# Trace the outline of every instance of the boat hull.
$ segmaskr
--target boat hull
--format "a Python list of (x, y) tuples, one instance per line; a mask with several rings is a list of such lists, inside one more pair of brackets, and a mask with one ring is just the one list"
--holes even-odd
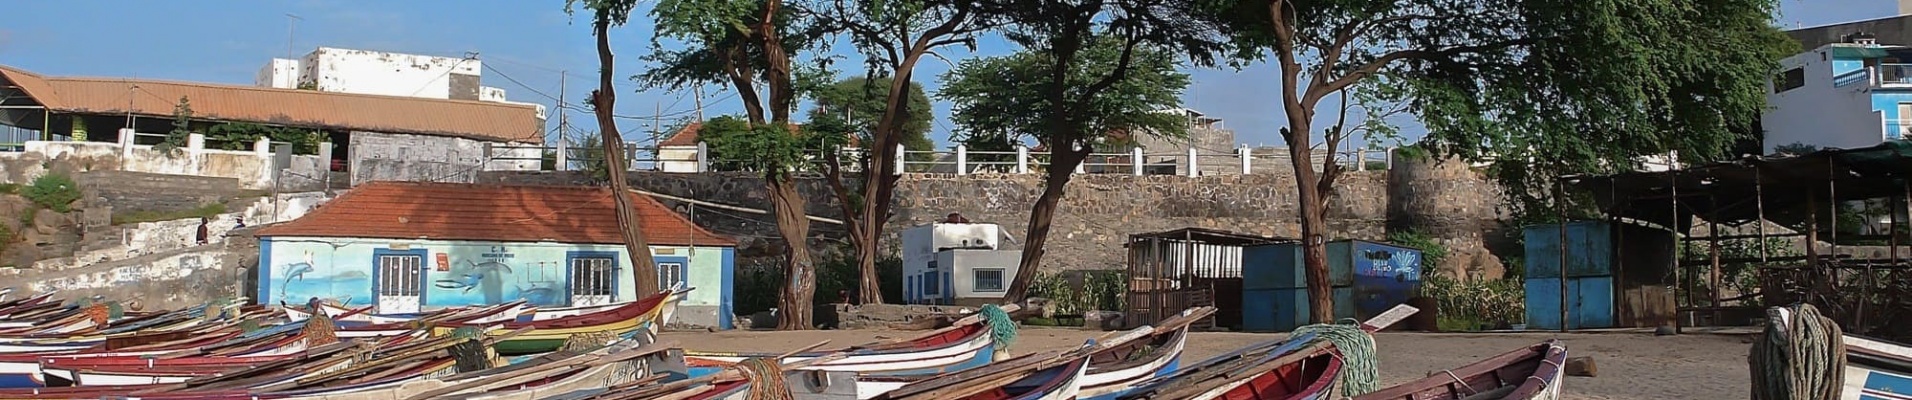
[(1847, 335), (1843, 339), (1847, 348), (1848, 360), (1840, 400), (1912, 400), (1912, 346), (1855, 336)]
[[(913, 349), (908, 348), (890, 351), (856, 351), (840, 358), (804, 367), (802, 370), (853, 372), (863, 375), (884, 376), (928, 376), (964, 370), (988, 364), (994, 360), (995, 346), (985, 324), (963, 328), (943, 337), (932, 338), (923, 343), (938, 343)], [(767, 356), (772, 354), (748, 354), (687, 351), (686, 359), (693, 363), (692, 377), (707, 375), (721, 370), (723, 366), (738, 363), (750, 357)], [(810, 353), (785, 358), (783, 362), (797, 362), (820, 357), (823, 353)]]

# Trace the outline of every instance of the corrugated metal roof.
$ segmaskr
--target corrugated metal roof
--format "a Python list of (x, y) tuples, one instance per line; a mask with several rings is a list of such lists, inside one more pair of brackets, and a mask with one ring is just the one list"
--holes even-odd
[(287, 126), (461, 137), (481, 140), (538, 143), (543, 142), (543, 122), (534, 106), (491, 102), (433, 99), (199, 83), (131, 79), (46, 77), (0, 64), (0, 75), (15, 83), (42, 105), (55, 112), (106, 114), (134, 114), (169, 118), (182, 97), (187, 98), (196, 118), (259, 123)]
[[(255, 233), (259, 236), (291, 236), (527, 242), (548, 241), (579, 244), (624, 244), (609, 189), (584, 187), (516, 186), (380, 181), (362, 185), (291, 222), (264, 227)], [(735, 246), (735, 241), (700, 228), (649, 196), (630, 194), (637, 219), (651, 245)]]

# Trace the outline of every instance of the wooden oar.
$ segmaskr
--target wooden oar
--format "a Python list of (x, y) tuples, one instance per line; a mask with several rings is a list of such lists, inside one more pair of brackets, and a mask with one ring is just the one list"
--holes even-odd
[[(434, 338), (425, 344), (362, 363), (358, 363), (343, 369), (302, 378), (293, 381), (257, 388), (263, 392), (277, 391), (292, 387), (299, 387), (355, 374), (363, 373), (382, 366), (409, 361), (426, 356), (435, 356), (438, 352), (462, 343), (464, 339), (450, 337)], [(533, 329), (526, 327), (502, 334), (481, 339), (481, 343), (488, 347), (496, 343), (528, 332)]]

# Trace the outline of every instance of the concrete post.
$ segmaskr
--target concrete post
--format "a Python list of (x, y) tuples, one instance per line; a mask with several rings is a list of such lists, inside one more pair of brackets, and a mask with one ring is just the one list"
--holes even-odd
[(967, 154), (966, 145), (959, 144), (955, 147), (956, 169), (956, 175), (967, 175), (968, 171)]
[(123, 128), (118, 130), (119, 136), (119, 143), (121, 147), (121, 156), (123, 160), (131, 157), (133, 148), (136, 142), (136, 137), (137, 133), (133, 129)]
[(1395, 154), (1398, 150), (1398, 147), (1391, 147), (1386, 150), (1385, 158), (1384, 156), (1386, 167), (1391, 170), (1393, 167), (1393, 163)]
[(1085, 174), (1085, 167), (1088, 162), (1089, 158), (1085, 158), (1083, 161), (1078, 163), (1073, 172), (1075, 174)]
[(1365, 171), (1367, 166), (1365, 158), (1366, 154), (1366, 149), (1356, 149), (1354, 157), (1356, 164), (1356, 171)]
[(1193, 177), (1199, 176), (1198, 157), (1198, 150), (1194, 148), (1189, 148), (1187, 151), (1187, 164), (1188, 168), (1186, 176)]
[(188, 142), (186, 148), (188, 159), (188, 173), (195, 174), (199, 174), (202, 161), (202, 155), (205, 148), (205, 136), (200, 133), (190, 133), (188, 136)]
[(1145, 155), (1142, 148), (1137, 147), (1131, 149), (1131, 154), (1132, 174), (1136, 176), (1144, 175)]
[(1240, 160), (1241, 174), (1247, 175), (1252, 173), (1252, 150), (1245, 145), (1238, 148), (1238, 156)]
[(894, 157), (894, 163), (893, 167), (895, 175), (901, 175), (906, 172), (908, 151), (905, 146), (901, 144), (897, 144), (895, 150), (896, 157)]
[(1025, 145), (1018, 144), (1016, 151), (1017, 162), (1016, 166), (1015, 173), (1020, 174), (1025, 174), (1029, 173), (1029, 160), (1028, 147)]
[(695, 170), (698, 172), (707, 172), (710, 170), (709, 151), (707, 142), (700, 141), (697, 143), (696, 158), (696, 162), (697, 164)]
[(267, 158), (271, 157), (271, 142), (269, 138), (261, 137), (255, 142), (254, 151), (256, 155), (262, 158)]
[(568, 145), (568, 141), (560, 139), (557, 142), (554, 159), (554, 171), (566, 171), (568, 167), (568, 154), (569, 150)]

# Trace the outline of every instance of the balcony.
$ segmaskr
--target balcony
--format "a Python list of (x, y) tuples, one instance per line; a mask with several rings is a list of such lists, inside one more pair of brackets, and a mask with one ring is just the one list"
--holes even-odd
[(1912, 89), (1912, 64), (1890, 63), (1847, 72), (1833, 76), (1834, 87), (1845, 87), (1860, 83), (1867, 83), (1869, 87), (1878, 88), (1899, 88)]

